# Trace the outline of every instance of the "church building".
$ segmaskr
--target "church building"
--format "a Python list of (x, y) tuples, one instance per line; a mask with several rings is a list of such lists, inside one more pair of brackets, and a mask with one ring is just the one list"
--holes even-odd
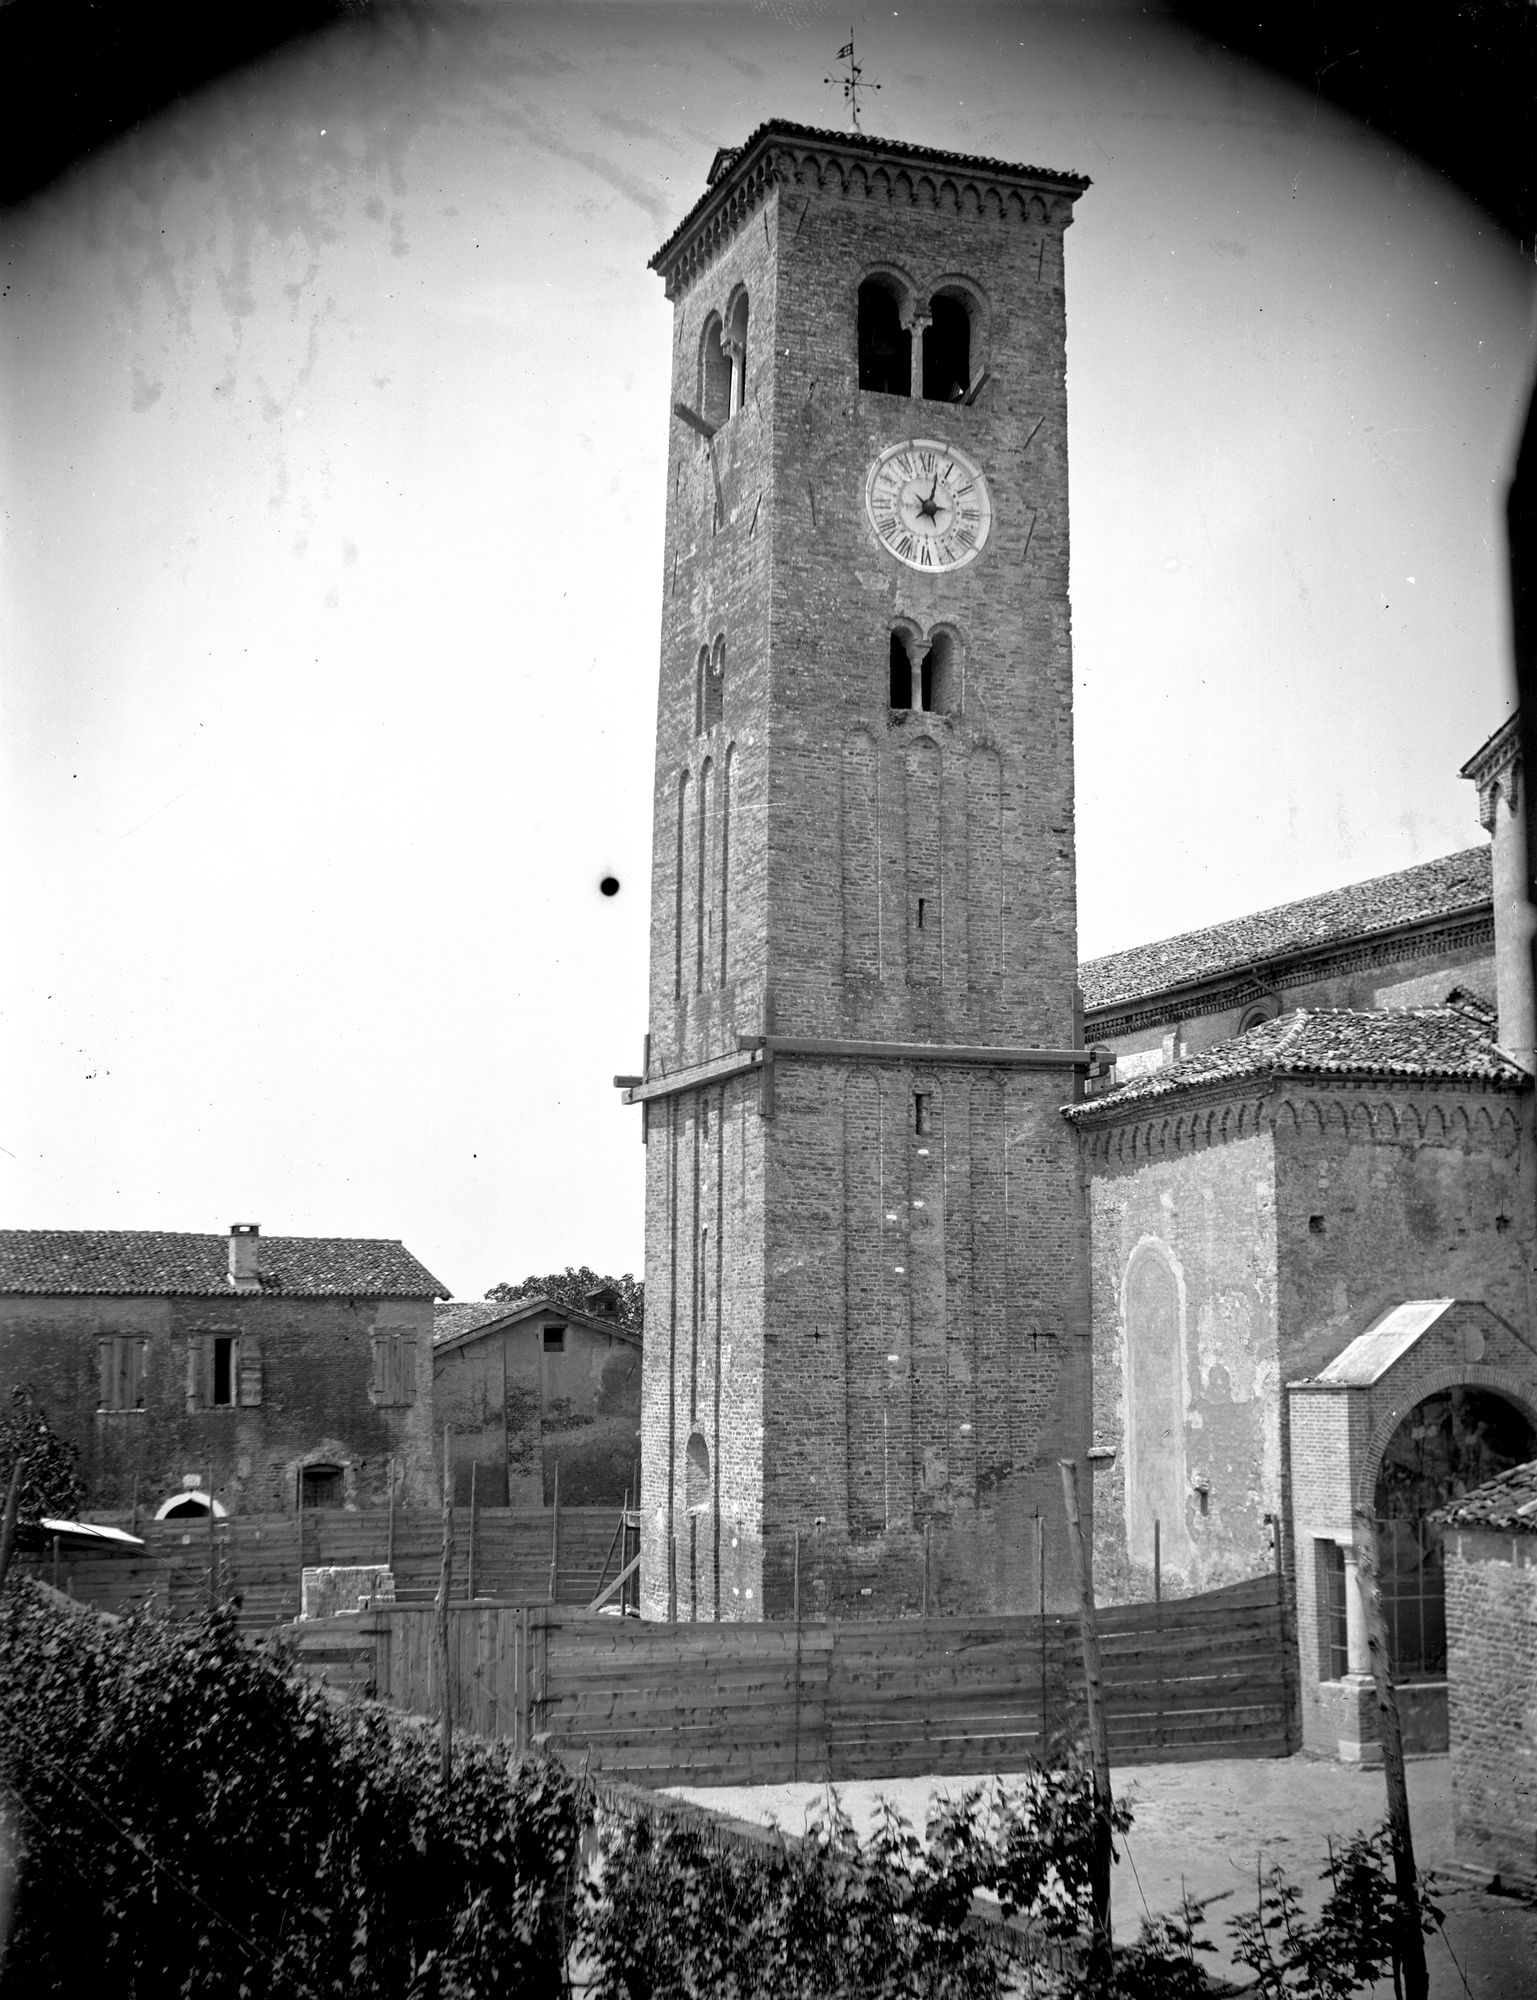
[(1090, 1404), (1087, 1238), (1074, 1135), (1059, 1113), (1091, 1061), (1077, 1031), (1063, 243), (1083, 177), (773, 121), (715, 159), (705, 191), (653, 259), (675, 311), (655, 805), (649, 1028), (643, 1077), (625, 1080), (647, 1142), (643, 1602), (646, 1616), (715, 1619), (914, 1611), (930, 1587), (938, 1610), (1031, 1609), (1068, 1591), (1058, 1457), (1087, 1452)]

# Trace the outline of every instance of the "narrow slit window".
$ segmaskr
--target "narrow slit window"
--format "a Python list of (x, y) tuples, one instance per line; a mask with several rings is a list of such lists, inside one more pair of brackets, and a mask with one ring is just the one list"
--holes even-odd
[(722, 719), (726, 655), (724, 635), (718, 635), (710, 649), (701, 655), (702, 690), (701, 711), (701, 730), (706, 731), (719, 725)]
[(928, 1136), (932, 1129), (932, 1098), (930, 1093), (914, 1093), (914, 1129), (917, 1136)]
[(916, 924), (919, 931), (926, 928), (926, 897), (917, 898)]
[(729, 412), (734, 415), (745, 404), (747, 375), (749, 306), (747, 296), (744, 292), (737, 299), (732, 311), (730, 328), (726, 338), (728, 365), (730, 371)]

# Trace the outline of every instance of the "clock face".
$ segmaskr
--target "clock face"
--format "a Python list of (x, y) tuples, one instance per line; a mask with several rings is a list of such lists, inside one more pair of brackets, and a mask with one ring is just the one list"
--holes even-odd
[(866, 483), (866, 508), (877, 537), (888, 551), (912, 569), (937, 573), (959, 569), (974, 560), (987, 540), (991, 522), (991, 503), (982, 473), (966, 455), (940, 441), (918, 439), (892, 445), (882, 452), (871, 468)]

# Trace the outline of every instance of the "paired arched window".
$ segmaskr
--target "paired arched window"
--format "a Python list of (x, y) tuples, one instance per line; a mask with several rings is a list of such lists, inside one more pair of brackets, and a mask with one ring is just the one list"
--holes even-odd
[(894, 711), (949, 713), (958, 707), (959, 679), (957, 667), (955, 641), (951, 633), (942, 629), (925, 642), (909, 627), (899, 625), (892, 630), (889, 647), (889, 706)]
[(897, 276), (878, 272), (863, 280), (858, 291), (858, 382), (861, 389), (908, 397), (917, 392), (926, 400), (954, 403), (968, 401), (978, 377), (978, 308), (974, 297), (960, 285), (943, 284), (923, 306)]
[(707, 315), (701, 335), (698, 393), (699, 413), (709, 424), (719, 429), (744, 405), (746, 390), (748, 346), (749, 303), (747, 292), (739, 289), (732, 301), (726, 321), (715, 311)]
[(858, 376), (860, 389), (907, 397), (911, 394), (912, 360), (912, 336), (909, 327), (904, 325), (903, 303), (894, 280), (881, 274), (865, 279), (858, 290)]
[(696, 1430), (689, 1437), (686, 1445), (685, 1486), (687, 1509), (692, 1513), (704, 1511), (708, 1507), (710, 1496), (710, 1471), (708, 1446), (702, 1433)]
[(718, 634), (712, 645), (700, 647), (696, 664), (696, 734), (703, 734), (722, 723), (726, 653), (724, 634)]

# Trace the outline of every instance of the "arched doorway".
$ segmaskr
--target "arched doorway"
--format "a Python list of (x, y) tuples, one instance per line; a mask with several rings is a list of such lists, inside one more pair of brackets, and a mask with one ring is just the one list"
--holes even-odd
[(1452, 1386), (1418, 1402), (1390, 1437), (1379, 1470), (1374, 1493), (1380, 1587), (1394, 1677), (1399, 1682), (1442, 1680), (1446, 1673), (1446, 1637), (1442, 1533), (1429, 1514), (1489, 1479), (1537, 1455), (1537, 1434), (1528, 1418), (1508, 1399), (1482, 1387)]

